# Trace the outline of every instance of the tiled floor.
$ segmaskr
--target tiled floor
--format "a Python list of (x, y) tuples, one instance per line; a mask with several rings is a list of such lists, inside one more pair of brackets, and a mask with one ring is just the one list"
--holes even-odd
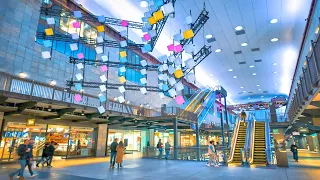
[[(30, 178), (29, 172), (25, 171), (26, 179), (49, 179), (74, 180), (109, 179), (141, 180), (158, 179), (188, 179), (192, 180), (205, 179), (221, 179), (225, 180), (232, 179), (264, 180), (262, 179), (275, 180), (306, 180), (319, 179), (320, 175), (320, 155), (302, 151), (300, 154), (300, 159), (298, 163), (294, 162), (289, 155), (290, 164), (290, 168), (259, 168), (237, 167), (221, 167), (217, 168), (205, 166), (205, 162), (177, 161), (170, 161), (150, 159), (138, 159), (134, 158), (130, 155), (127, 156), (122, 169), (110, 169), (109, 167), (108, 158), (89, 158), (70, 160), (55, 160), (53, 163), (54, 168), (37, 168), (36, 170), (39, 175), (34, 178)], [(17, 165), (0, 165), (0, 179), (3, 180), (8, 179), (7, 174)]]

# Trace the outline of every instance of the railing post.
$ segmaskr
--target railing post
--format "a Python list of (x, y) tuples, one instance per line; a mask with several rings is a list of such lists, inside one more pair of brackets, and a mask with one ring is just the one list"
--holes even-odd
[(35, 85), (34, 79), (32, 82), (32, 86), (31, 87), (29, 100), (32, 100), (33, 93), (34, 87), (34, 83)]
[(177, 116), (173, 121), (175, 122), (173, 122), (174, 138), (174, 151), (173, 149), (174, 155), (174, 160), (177, 160), (178, 158), (178, 128), (177, 124), (178, 124), (177, 120)]
[(54, 86), (53, 88), (52, 95), (51, 102), (54, 100), (55, 88)]
[(196, 150), (197, 148), (196, 155), (197, 161), (200, 161), (200, 146), (199, 131), (199, 124), (200, 123), (196, 122)]

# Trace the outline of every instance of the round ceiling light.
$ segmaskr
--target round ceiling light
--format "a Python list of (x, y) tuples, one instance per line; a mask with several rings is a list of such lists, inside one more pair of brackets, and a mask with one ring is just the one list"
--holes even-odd
[(243, 93), (246, 93), (246, 91), (243, 91)]
[(273, 63), (274, 66), (278, 65), (276, 64), (278, 63)]
[(48, 83), (52, 86), (55, 86), (56, 85), (56, 81), (54, 80), (52, 80)]
[(273, 72), (275, 74), (278, 72), (275, 72), (277, 71)]
[(237, 31), (239, 31), (243, 29), (243, 27), (241, 26), (236, 26), (235, 29)]
[(27, 76), (28, 75), (24, 72), (20, 72), (19, 75), (20, 78), (26, 78)]
[(247, 43), (243, 43), (240, 45), (244, 47), (248, 45)]
[(208, 34), (205, 36), (207, 40), (208, 39), (209, 39), (213, 37), (213, 35), (212, 34)]
[(254, 68), (254, 65), (250, 65), (249, 68)]
[(280, 39), (276, 38), (272, 38), (271, 41), (274, 42), (278, 41)]
[(234, 79), (238, 78), (236, 77), (238, 76), (233, 76)]
[(258, 89), (258, 91), (261, 91), (261, 89)]
[(214, 51), (218, 53), (222, 51), (221, 49), (217, 49)]
[(258, 75), (256, 73), (252, 73), (253, 76)]
[(261, 85), (255, 85), (259, 87)]
[(230, 72), (231, 72), (234, 70), (232, 69), (227, 70)]
[(271, 19), (270, 22), (272, 24), (274, 24), (278, 22), (278, 19)]
[(148, 7), (148, 5), (149, 5), (147, 1), (144, 0), (140, 2), (140, 6), (144, 8)]
[(240, 87), (242, 89), (245, 87)]

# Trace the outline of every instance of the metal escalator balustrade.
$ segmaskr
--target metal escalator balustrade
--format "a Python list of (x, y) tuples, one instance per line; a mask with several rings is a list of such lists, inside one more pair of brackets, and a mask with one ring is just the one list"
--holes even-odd
[(198, 116), (198, 125), (200, 126), (202, 123), (206, 118), (216, 99), (216, 93), (211, 89), (210, 91), (204, 100), (206, 102), (204, 102), (205, 104), (202, 109)]
[(243, 149), (245, 145), (246, 138), (246, 134), (247, 132), (245, 123), (242, 121), (240, 121), (239, 129), (237, 137), (236, 142), (233, 158), (232, 163), (242, 163), (241, 153), (241, 149)]

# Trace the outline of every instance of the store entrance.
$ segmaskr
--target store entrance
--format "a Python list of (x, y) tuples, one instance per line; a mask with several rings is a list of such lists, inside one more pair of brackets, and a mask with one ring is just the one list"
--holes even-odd
[(110, 147), (111, 143), (115, 140), (113, 139), (117, 138), (119, 143), (122, 140), (126, 148), (125, 153), (127, 154), (131, 154), (134, 152), (140, 152), (141, 150), (141, 131), (139, 130), (118, 130), (110, 129), (108, 134), (107, 145), (108, 149), (107, 150), (107, 154), (110, 154)]

